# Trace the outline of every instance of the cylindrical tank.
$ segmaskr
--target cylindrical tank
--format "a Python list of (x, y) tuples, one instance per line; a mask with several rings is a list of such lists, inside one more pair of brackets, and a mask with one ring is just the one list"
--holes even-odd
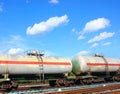
[(117, 71), (120, 67), (120, 60), (115, 58), (108, 58), (101, 56), (85, 56), (77, 55), (73, 57), (72, 60), (73, 70), (72, 70), (76, 75), (80, 75), (84, 73), (91, 72), (97, 72), (95, 73), (104, 72), (113, 72)]
[(0, 55), (0, 74), (2, 74), (6, 73), (14, 75), (15, 74), (38, 74), (42, 72), (44, 72), (44, 74), (54, 74), (58, 73), (59, 74), (64, 73), (68, 73), (72, 71), (72, 65), (71, 60), (65, 57), (51, 56), (41, 56), (25, 55)]

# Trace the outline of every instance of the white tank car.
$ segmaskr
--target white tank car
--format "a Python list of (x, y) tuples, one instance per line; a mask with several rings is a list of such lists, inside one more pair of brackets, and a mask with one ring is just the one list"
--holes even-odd
[(110, 72), (114, 72), (118, 70), (119, 68), (120, 70), (120, 59), (112, 58), (107, 58), (99, 55), (91, 56), (85, 56), (75, 55), (77, 56), (73, 57), (72, 62), (73, 68), (73, 72), (77, 75), (81, 75), (82, 73), (93, 72), (99, 73), (100, 72), (107, 72), (105, 71)]
[(59, 74), (64, 73), (68, 73), (72, 71), (72, 65), (71, 60), (65, 57), (51, 56), (43, 56), (28, 54), (30, 55), (2, 55), (4, 54), (0, 55), (0, 75), (8, 73), (9, 75), (12, 74), (12, 75), (17, 74), (37, 74), (41, 73), (48, 74), (54, 74), (58, 73)]

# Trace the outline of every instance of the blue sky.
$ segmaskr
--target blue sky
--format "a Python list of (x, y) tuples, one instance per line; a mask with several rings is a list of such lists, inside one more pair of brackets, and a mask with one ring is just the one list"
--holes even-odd
[(31, 49), (44, 50), (46, 55), (63, 56), (70, 57), (70, 58), (74, 56), (75, 54), (88, 55), (94, 55), (95, 53), (99, 53), (105, 56), (109, 57), (113, 57), (120, 58), (120, 41), (119, 43), (120, 37), (120, 0), (65, 0), (0, 0), (0, 53), (13, 54), (23, 53), (24, 52)]

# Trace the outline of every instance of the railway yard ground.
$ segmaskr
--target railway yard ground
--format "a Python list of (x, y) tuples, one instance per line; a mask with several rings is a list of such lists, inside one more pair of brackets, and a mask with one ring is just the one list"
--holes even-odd
[(0, 94), (120, 94), (120, 82), (117, 82), (113, 83), (107, 83), (101, 84), (87, 85), (81, 86), (67, 87), (55, 88), (51, 88), (47, 85), (49, 84), (41, 85), (26, 85), (18, 86), (20, 87), (16, 90), (15, 90), (8, 92), (0, 91), (1, 92)]

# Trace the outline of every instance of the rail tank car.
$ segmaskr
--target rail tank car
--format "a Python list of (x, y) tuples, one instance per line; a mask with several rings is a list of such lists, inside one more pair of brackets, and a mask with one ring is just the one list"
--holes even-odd
[(81, 75), (89, 72), (98, 74), (101, 73), (106, 72), (104, 73), (108, 72), (106, 73), (111, 72), (115, 72), (120, 69), (120, 60), (115, 58), (107, 58), (103, 56), (99, 55), (91, 56), (85, 56), (78, 55), (74, 56), (72, 60), (73, 68), (73, 72), (77, 75)]
[(51, 56), (42, 56), (39, 54), (33, 53), (29, 53), (26, 55), (27, 54), (23, 55), (0, 55), (0, 73), (1, 75), (5, 74), (12, 75), (17, 75), (15, 74), (19, 75), (22, 74), (26, 75), (33, 74), (38, 74), (42, 73), (47, 74), (56, 74), (67, 73), (71, 72), (72, 68), (72, 64), (70, 60), (71, 59), (65, 58), (67, 57)]
[(40, 82), (45, 83), (46, 81), (50, 83), (54, 82), (57, 79), (65, 76), (72, 71), (72, 65), (71, 60), (65, 57), (53, 56), (44, 56), (43, 54), (39, 53), (36, 51), (31, 51), (23, 55), (11, 55), (9, 54), (5, 55), (1, 54), (0, 57), (0, 89), (4, 89), (9, 90), (18, 88), (19, 83), (37, 83), (38, 79), (39, 81)]

